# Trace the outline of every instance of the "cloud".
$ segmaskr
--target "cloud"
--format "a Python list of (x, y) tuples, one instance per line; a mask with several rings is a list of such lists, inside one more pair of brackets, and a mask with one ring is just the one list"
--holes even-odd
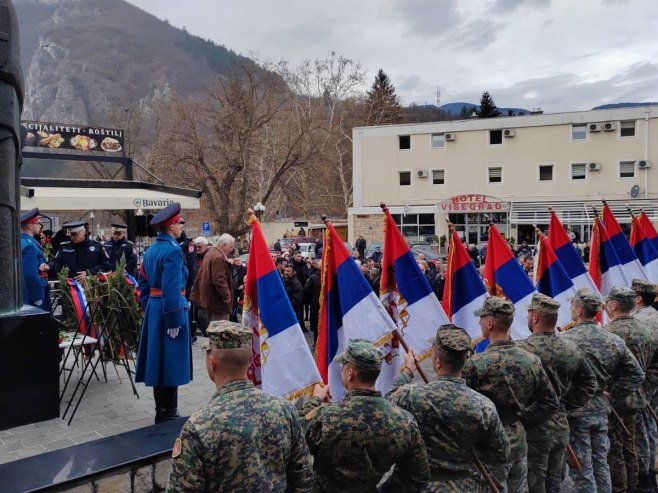
[(396, 13), (406, 26), (409, 33), (436, 36), (444, 35), (449, 31), (463, 18), (457, 9), (457, 2), (454, 0), (414, 0), (396, 3)]
[(452, 39), (458, 49), (473, 51), (478, 51), (495, 42), (498, 34), (502, 29), (504, 24), (500, 22), (495, 22), (490, 19), (477, 19), (469, 22), (464, 25), (453, 35)]
[(495, 13), (504, 14), (510, 13), (518, 9), (518, 8), (526, 6), (534, 8), (545, 8), (550, 6), (552, 0), (496, 0), (496, 1), (490, 10)]

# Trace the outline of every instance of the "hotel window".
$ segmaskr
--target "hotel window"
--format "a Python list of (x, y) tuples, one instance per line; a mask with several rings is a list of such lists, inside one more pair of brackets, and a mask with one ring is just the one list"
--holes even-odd
[(572, 124), (572, 128), (571, 137), (573, 141), (580, 140), (587, 140), (587, 123), (584, 124)]
[(432, 149), (440, 149), (445, 147), (445, 134), (443, 133), (437, 133), (435, 134), (431, 134), (431, 143)]
[(585, 180), (587, 176), (587, 163), (571, 163), (571, 180)]
[(632, 120), (628, 121), (620, 121), (620, 137), (635, 137), (636, 133), (636, 120)]
[(492, 145), (501, 145), (503, 141), (503, 134), (502, 130), (490, 130), (489, 133), (489, 144)]
[(554, 166), (552, 165), (540, 165), (539, 168), (539, 181), (542, 182), (549, 182), (553, 181), (553, 170)]
[(491, 167), (489, 168), (488, 169), (488, 183), (502, 183), (502, 167)]
[(619, 161), (619, 178), (635, 178), (635, 161)]
[(445, 183), (445, 170), (443, 169), (435, 169), (431, 171), (432, 173), (432, 184), (435, 185), (444, 185)]
[(399, 185), (402, 186), (410, 186), (411, 184), (411, 172), (409, 171), (403, 171), (399, 172)]
[(436, 233), (435, 224), (435, 217), (433, 213), (422, 213), (420, 214), (392, 214), (393, 220), (398, 226), (402, 234), (407, 242), (431, 241)]
[(399, 149), (402, 150), (410, 150), (411, 148), (411, 136), (409, 135), (403, 135), (399, 136)]

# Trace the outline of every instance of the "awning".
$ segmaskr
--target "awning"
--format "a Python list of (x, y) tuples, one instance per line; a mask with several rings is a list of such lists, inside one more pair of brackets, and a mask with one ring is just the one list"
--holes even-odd
[(180, 202), (184, 209), (199, 209), (202, 191), (142, 182), (119, 180), (92, 180), (72, 179), (22, 178), (21, 183), (22, 187), (21, 210), (27, 210), (36, 207), (44, 211), (111, 210), (150, 210), (161, 209), (174, 202)]

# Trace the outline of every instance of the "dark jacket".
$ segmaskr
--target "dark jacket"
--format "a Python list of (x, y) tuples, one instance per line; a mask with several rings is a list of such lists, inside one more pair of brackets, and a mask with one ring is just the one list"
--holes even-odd
[(100, 272), (108, 272), (112, 270), (109, 261), (109, 259), (101, 243), (87, 239), (79, 243), (67, 242), (62, 242), (56, 256), (52, 261), (48, 263), (49, 267), (59, 272), (65, 267), (69, 267), (69, 277), (77, 276), (77, 272), (88, 271), (94, 275)]
[(234, 296), (236, 300), (242, 299), (244, 290), (244, 279), (246, 275), (246, 268), (242, 265), (239, 266), (233, 265), (231, 267), (232, 279), (232, 283)]
[(220, 249), (214, 246), (209, 248), (204, 258), (193, 286), (190, 298), (192, 302), (213, 313), (221, 313), (230, 314), (233, 306), (233, 290), (232, 267), (225, 255)]
[(318, 309), (320, 302), (321, 284), (321, 280), (319, 271), (313, 269), (304, 287), (304, 303), (311, 305), (311, 309)]
[(137, 252), (134, 243), (124, 238), (118, 241), (110, 240), (105, 242), (103, 246), (109, 258), (109, 261), (112, 267), (112, 270), (115, 270), (121, 256), (125, 256), (125, 271), (131, 275), (136, 277), (137, 263)]
[(297, 278), (302, 286), (305, 285), (308, 278), (308, 268), (306, 265), (305, 259), (302, 258), (301, 262), (296, 262), (293, 258), (290, 262), (290, 265), (294, 268)]
[(303, 299), (303, 290), (302, 286), (296, 276), (291, 278), (284, 279), (284, 283), (285, 289), (294, 311), (297, 312), (298, 308), (302, 305)]

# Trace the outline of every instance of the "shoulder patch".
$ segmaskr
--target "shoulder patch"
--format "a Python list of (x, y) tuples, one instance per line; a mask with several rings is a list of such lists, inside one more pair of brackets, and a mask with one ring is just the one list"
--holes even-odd
[(315, 416), (319, 408), (314, 408), (305, 415), (305, 419), (309, 421)]
[(182, 442), (180, 438), (176, 438), (172, 451), (172, 458), (175, 458), (179, 456), (182, 452)]

